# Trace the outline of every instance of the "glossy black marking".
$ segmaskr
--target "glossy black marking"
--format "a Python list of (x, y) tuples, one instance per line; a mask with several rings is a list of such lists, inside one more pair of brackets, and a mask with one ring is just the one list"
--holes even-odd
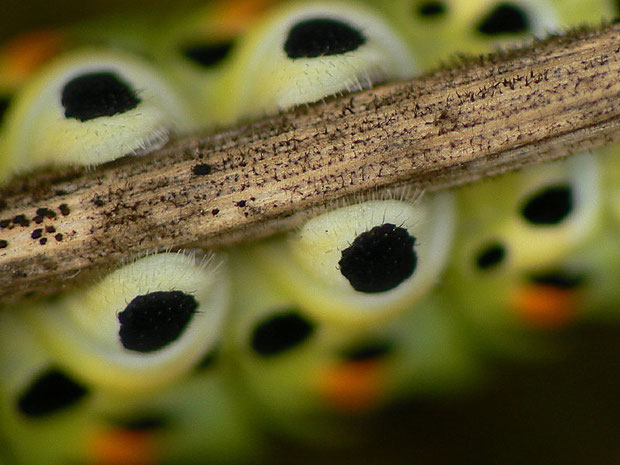
[(483, 247), (477, 255), (475, 259), (476, 265), (479, 269), (486, 270), (490, 268), (494, 267), (500, 264), (506, 257), (507, 253), (506, 248), (502, 244), (498, 243), (492, 243)]
[(479, 33), (492, 36), (504, 34), (516, 34), (525, 33), (530, 30), (530, 22), (525, 11), (517, 6), (509, 3), (500, 3), (481, 21), (477, 28)]
[(568, 218), (574, 209), (574, 197), (572, 188), (568, 185), (558, 185), (554, 186), (548, 186), (536, 192), (527, 199), (521, 210), (522, 216), (529, 222), (536, 225), (556, 225)]
[(585, 273), (581, 273), (565, 270), (557, 270), (544, 273), (535, 274), (530, 277), (530, 282), (537, 284), (549, 286), (562, 289), (573, 289), (581, 286), (587, 281), (587, 277)]
[(121, 343), (126, 349), (139, 352), (153, 352), (161, 349), (179, 338), (191, 320), (196, 311), (198, 304), (194, 297), (181, 291), (159, 291), (135, 297), (118, 316), (120, 327), (119, 335)]
[(86, 388), (70, 378), (65, 374), (57, 369), (53, 368), (45, 372), (36, 379), (33, 382), (18, 399), (18, 408), (21, 413), (29, 417), (37, 418), (46, 416), (66, 409), (73, 406), (83, 399), (89, 393)]
[(432, 18), (442, 16), (446, 13), (447, 9), (445, 3), (440, 1), (436, 1), (430, 0), (419, 5), (417, 9), (417, 14), (420, 16)]
[(357, 29), (339, 20), (327, 18), (315, 18), (302, 21), (293, 26), (289, 32), (287, 39), (284, 45), (284, 50), (288, 57), (292, 59), (337, 55), (356, 50), (366, 42), (365, 36)]
[(339, 264), (341, 273), (350, 283), (355, 290), (368, 293), (384, 292), (394, 288), (412, 276), (417, 266), (417, 255), (414, 248), (416, 238), (410, 235), (405, 228), (395, 226), (394, 224), (387, 223), (376, 227), (357, 236), (352, 244), (343, 251)]
[(233, 41), (227, 41), (225, 42), (215, 43), (193, 44), (182, 47), (181, 54), (196, 64), (206, 68), (211, 68), (216, 66), (222, 62), (228, 56), (233, 47)]
[(258, 323), (252, 332), (251, 341), (251, 347), (257, 353), (265, 357), (276, 355), (298, 346), (310, 337), (316, 328), (313, 323), (304, 317), (295, 309), (286, 309), (272, 315)]
[(380, 359), (392, 353), (395, 345), (390, 341), (375, 341), (357, 345), (348, 349), (342, 354), (343, 359), (350, 361), (366, 361)]
[(62, 91), (61, 102), (65, 110), (65, 118), (73, 118), (83, 122), (101, 117), (111, 116), (129, 111), (137, 107), (141, 101), (132, 87), (113, 72), (94, 72), (80, 75), (67, 82)]
[(43, 229), (39, 228), (32, 230), (31, 237), (33, 239), (38, 239), (42, 237), (42, 235)]

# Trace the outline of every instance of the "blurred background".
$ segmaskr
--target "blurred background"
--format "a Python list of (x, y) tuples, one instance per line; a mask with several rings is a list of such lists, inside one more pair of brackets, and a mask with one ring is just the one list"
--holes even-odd
[[(335, 450), (312, 450), (273, 439), (278, 462), (292, 464), (380, 464), (452, 465), (467, 464), (580, 464), (597, 465), (620, 464), (620, 328), (600, 325), (575, 329), (560, 336), (562, 351), (551, 360), (543, 362), (499, 362), (492, 364), (488, 385), (449, 400), (419, 399), (368, 420), (359, 431), (365, 437), (360, 446)], [(70, 0), (3, 0), (0, 18), (0, 40), (22, 30), (50, 25), (61, 25), (111, 12), (122, 14), (158, 8), (169, 8), (202, 3), (195, 0), (114, 0), (98, 1)]]

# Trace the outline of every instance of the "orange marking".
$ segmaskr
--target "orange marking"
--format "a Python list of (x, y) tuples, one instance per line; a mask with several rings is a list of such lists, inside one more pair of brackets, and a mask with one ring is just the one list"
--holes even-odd
[(2, 63), (5, 84), (9, 87), (13, 88), (21, 86), (23, 82), (38, 68), (44, 63), (61, 52), (64, 41), (62, 36), (59, 31), (47, 29), (43, 29), (23, 34), (14, 38), (6, 44), (0, 52), (0, 63)]
[(513, 301), (513, 308), (517, 314), (525, 323), (534, 328), (547, 329), (562, 327), (566, 326), (575, 320), (579, 307), (578, 297), (575, 291), (559, 288), (548, 285), (529, 285), (522, 288), (517, 292)]
[(240, 0), (236, 1), (222, 0), (215, 5), (215, 17), (219, 27), (228, 34), (232, 36), (238, 35), (245, 31), (260, 14), (277, 2), (277, 0)]
[(325, 370), (317, 379), (319, 393), (327, 404), (338, 411), (351, 413), (368, 411), (376, 407), (383, 396), (385, 389), (382, 370), (383, 364), (378, 361), (368, 360), (366, 361), (345, 362)]
[(90, 458), (89, 463), (93, 465), (153, 465), (156, 461), (156, 446), (155, 437), (151, 434), (145, 432), (119, 429), (102, 431), (93, 436), (90, 442), (89, 452)]

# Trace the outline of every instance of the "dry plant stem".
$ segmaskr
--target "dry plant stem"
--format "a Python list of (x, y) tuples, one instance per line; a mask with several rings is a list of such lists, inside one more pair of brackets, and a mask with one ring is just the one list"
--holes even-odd
[(124, 159), (95, 169), (38, 174), (17, 180), (1, 193), (0, 230), (0, 296), (5, 303), (26, 296), (51, 294), (101, 270), (148, 250), (198, 246), (212, 248), (252, 240), (294, 227), (319, 207), (347, 198), (407, 184), (426, 190), (440, 189), (620, 140), (620, 25), (616, 24), (599, 31), (585, 30), (543, 41), (524, 49), (480, 59), (466, 60), (459, 65), (404, 83), (391, 84), (308, 107), (211, 136), (185, 138), (147, 156)]

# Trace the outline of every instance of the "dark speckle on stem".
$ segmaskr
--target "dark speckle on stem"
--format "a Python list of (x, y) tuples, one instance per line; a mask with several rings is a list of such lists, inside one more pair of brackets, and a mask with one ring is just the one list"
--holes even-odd
[(64, 203), (60, 205), (59, 208), (60, 213), (64, 216), (68, 216), (70, 214), (70, 210), (67, 204), (65, 203)]
[(207, 175), (211, 173), (212, 169), (212, 167), (208, 164), (197, 164), (199, 165), (194, 165), (192, 168), (192, 173), (195, 175)]

